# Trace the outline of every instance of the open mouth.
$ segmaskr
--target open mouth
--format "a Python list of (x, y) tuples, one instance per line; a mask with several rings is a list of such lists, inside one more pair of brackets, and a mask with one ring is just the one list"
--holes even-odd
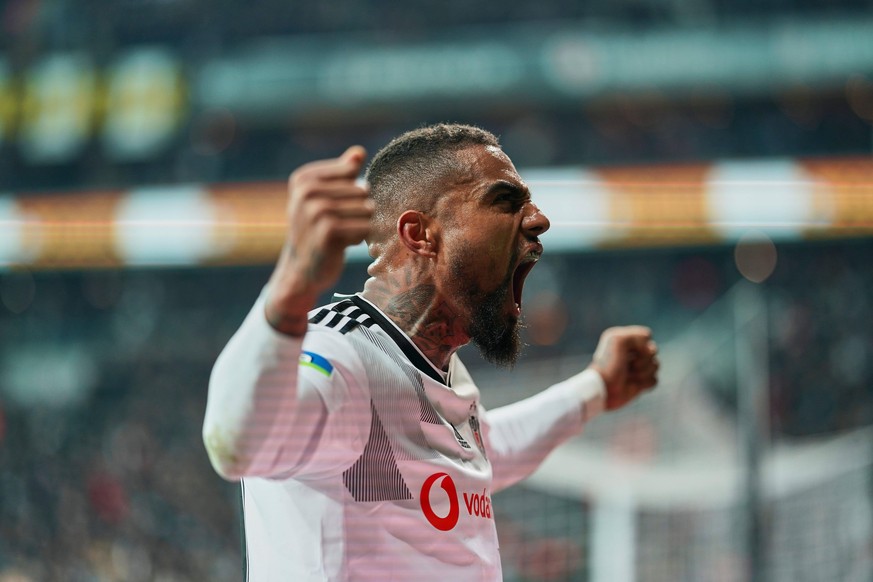
[(522, 302), (522, 294), (524, 282), (526, 278), (535, 265), (539, 257), (538, 253), (531, 252), (526, 255), (515, 269), (512, 278), (512, 286), (511, 290), (512, 296), (515, 305), (516, 317), (520, 314)]

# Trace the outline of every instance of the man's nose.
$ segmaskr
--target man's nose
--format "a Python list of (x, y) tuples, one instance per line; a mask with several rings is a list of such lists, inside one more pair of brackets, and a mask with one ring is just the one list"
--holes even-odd
[(525, 215), (522, 222), (522, 228), (529, 236), (536, 237), (547, 231), (550, 227), (550, 220), (533, 202), (529, 202), (527, 206)]

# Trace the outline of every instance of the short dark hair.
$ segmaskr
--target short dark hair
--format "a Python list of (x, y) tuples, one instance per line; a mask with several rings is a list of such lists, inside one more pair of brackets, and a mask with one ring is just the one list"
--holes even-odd
[(489, 131), (471, 125), (440, 123), (409, 131), (393, 139), (374, 156), (367, 170), (366, 175), (375, 205), (371, 241), (383, 240), (392, 233), (393, 221), (403, 210), (412, 209), (427, 212), (431, 211), (441, 192), (434, 189), (447, 181), (461, 178), (465, 168), (459, 164), (458, 152), (473, 146), (489, 146), (500, 147), (498, 138)]

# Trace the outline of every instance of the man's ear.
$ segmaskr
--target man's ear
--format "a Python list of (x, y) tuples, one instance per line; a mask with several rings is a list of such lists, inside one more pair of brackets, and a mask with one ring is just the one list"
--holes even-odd
[(398, 219), (397, 226), (398, 236), (403, 245), (413, 253), (430, 258), (436, 255), (436, 249), (435, 230), (432, 223), (431, 218), (421, 212), (413, 210), (406, 210)]

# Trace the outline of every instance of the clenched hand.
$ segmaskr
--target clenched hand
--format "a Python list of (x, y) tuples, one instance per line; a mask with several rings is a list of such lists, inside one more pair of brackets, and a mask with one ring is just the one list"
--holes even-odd
[(632, 401), (642, 392), (654, 387), (657, 383), (657, 373), (660, 365), (657, 356), (657, 345), (652, 340), (651, 329), (642, 326), (610, 327), (601, 336), (590, 367), (601, 375), (606, 385), (606, 410), (613, 410), (621, 407)]
[(345, 249), (364, 240), (369, 233), (373, 207), (368, 186), (356, 182), (367, 155), (362, 146), (352, 146), (338, 158), (313, 162), (300, 167), (289, 178), (287, 211), (288, 229), (285, 243), (268, 286), (265, 309), (267, 320), (278, 331), (292, 335), (302, 335), (306, 330), (306, 315), (322, 292), (332, 287), (343, 270)]

